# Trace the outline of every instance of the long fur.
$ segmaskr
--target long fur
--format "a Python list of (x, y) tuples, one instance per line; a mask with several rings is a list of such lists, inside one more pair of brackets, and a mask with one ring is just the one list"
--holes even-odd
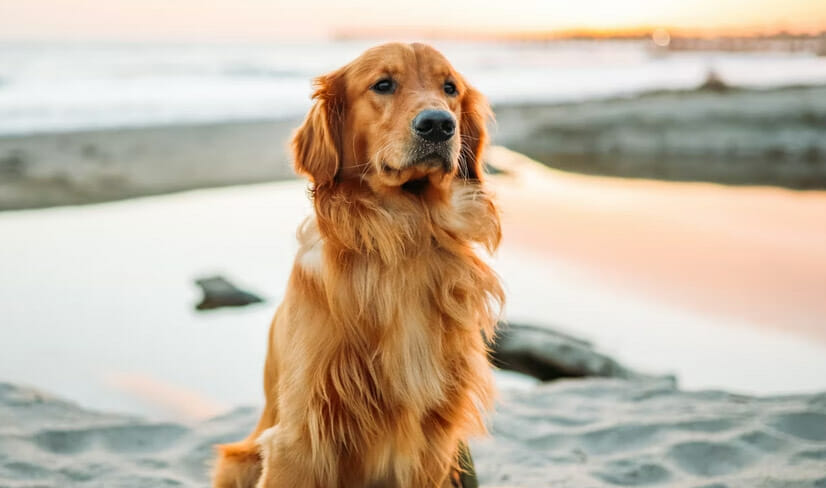
[(299, 248), (285, 296), (272, 323), (264, 379), (266, 407), (257, 427), (245, 441), (220, 447), (213, 485), (220, 488), (448, 487), (457, 468), (458, 445), (469, 437), (485, 433), (484, 411), (491, 406), (494, 392), (485, 339), (491, 339), (504, 296), (497, 277), (478, 252), (496, 250), (501, 236), (497, 209), (481, 175), (481, 150), (484, 144), (486, 108), (479, 99), (462, 108), (472, 113), (463, 122), (459, 177), (446, 176), (425, 192), (377, 192), (363, 180), (335, 180), (340, 160), (334, 156), (336, 136), (323, 100), (313, 110), (293, 141), (298, 170), (313, 178), (314, 214), (298, 229)]

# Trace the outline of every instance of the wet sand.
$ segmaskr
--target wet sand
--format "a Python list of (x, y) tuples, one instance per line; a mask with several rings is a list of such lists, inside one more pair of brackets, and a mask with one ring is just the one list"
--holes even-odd
[(83, 204), (175, 192), (198, 188), (215, 187), (294, 178), (294, 173), (288, 156), (287, 142), (298, 120), (272, 120), (130, 128), (114, 128), (58, 133), (6, 136), (0, 136), (0, 210)]

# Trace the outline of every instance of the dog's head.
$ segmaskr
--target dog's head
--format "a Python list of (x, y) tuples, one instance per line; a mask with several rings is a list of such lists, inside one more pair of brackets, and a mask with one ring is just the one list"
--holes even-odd
[(392, 43), (371, 48), (347, 65), (315, 80), (314, 105), (294, 137), (292, 144), (297, 171), (311, 179), (316, 187), (352, 180), (366, 181), (376, 191), (398, 189), (415, 191), (430, 184), (442, 186), (456, 175), (473, 180), (482, 179), (481, 151), (486, 141), (486, 122), (491, 112), (483, 96), (466, 82), (439, 52), (427, 45)]

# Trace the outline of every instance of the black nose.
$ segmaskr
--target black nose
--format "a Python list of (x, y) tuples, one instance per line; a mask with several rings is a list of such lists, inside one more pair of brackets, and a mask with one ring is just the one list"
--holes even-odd
[(424, 110), (417, 115), (413, 120), (412, 125), (413, 129), (417, 135), (426, 140), (432, 142), (442, 142), (447, 140), (452, 137), (455, 131), (455, 121), (451, 113), (443, 110)]

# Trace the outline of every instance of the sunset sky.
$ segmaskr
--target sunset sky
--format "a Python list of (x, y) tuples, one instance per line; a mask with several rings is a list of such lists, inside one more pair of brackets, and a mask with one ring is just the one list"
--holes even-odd
[(296, 37), (322, 37), (336, 32), (385, 31), (395, 28), (411, 31), (434, 31), (485, 34), (558, 31), (632, 30), (659, 26), (703, 33), (745, 33), (787, 31), (808, 32), (826, 30), (826, 0), (498, 0), (494, 2), (475, 0), (418, 0), (414, 2), (377, 2), (373, 0), (300, 0), (289, 2), (270, 0), (0, 0), (0, 39), (147, 40), (171, 40), (272, 39)]

